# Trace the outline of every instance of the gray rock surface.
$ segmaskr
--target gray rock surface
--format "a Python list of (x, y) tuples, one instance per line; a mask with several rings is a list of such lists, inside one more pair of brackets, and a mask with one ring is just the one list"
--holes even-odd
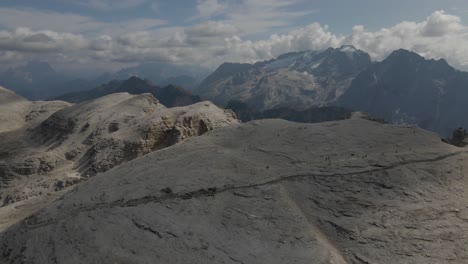
[[(200, 135), (216, 128), (240, 123), (231, 111), (221, 109), (209, 102), (203, 102), (185, 107), (167, 108), (156, 100), (151, 94), (133, 95), (126, 93), (117, 93), (91, 101), (67, 107), (43, 118), (43, 114), (31, 119), (28, 123), (20, 118), (12, 120), (19, 129), (0, 133), (0, 207), (37, 197), (47, 198), (54, 193), (68, 188), (85, 179), (108, 170), (125, 162), (159, 149), (172, 145), (191, 137)], [(19, 113), (26, 113), (32, 109), (38, 109), (35, 103), (19, 98), (13, 105), (12, 109), (18, 109)], [(6, 227), (18, 219), (17, 218), (3, 219)], [(7, 213), (1, 209), (0, 216)]]
[(47, 208), (0, 234), (0, 263), (343, 263), (468, 263), (468, 210), (467, 149), (445, 144), (435, 134), (413, 127), (400, 127), (362, 119), (357, 116), (349, 120), (316, 124), (301, 124), (278, 120), (257, 121), (216, 130), (168, 148), (141, 157), (84, 182)]

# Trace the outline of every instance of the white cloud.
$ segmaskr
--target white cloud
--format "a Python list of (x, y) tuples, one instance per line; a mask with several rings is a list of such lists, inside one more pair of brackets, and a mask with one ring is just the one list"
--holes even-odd
[(420, 24), (421, 28), (421, 33), (423, 36), (434, 37), (439, 37), (444, 35), (453, 33), (457, 34), (464, 30), (465, 27), (461, 24), (461, 19), (456, 16), (447, 14), (443, 11), (436, 11), (424, 22)]
[[(47, 54), (57, 60), (87, 64), (107, 64), (132, 63), (155, 61), (166, 61), (215, 67), (224, 61), (249, 62), (270, 59), (287, 52), (309, 50), (320, 50), (345, 44), (351, 44), (367, 52), (376, 60), (381, 60), (394, 50), (401, 48), (412, 50), (429, 58), (446, 58), (452, 65), (460, 67), (468, 67), (468, 27), (463, 25), (460, 18), (441, 11), (435, 12), (423, 21), (417, 22), (405, 21), (390, 27), (372, 31), (366, 30), (364, 26), (354, 26), (351, 33), (346, 36), (334, 34), (328, 27), (315, 23), (281, 34), (274, 34), (263, 40), (250, 41), (249, 33), (258, 30), (265, 30), (264, 26), (249, 31), (240, 21), (242, 16), (236, 11), (234, 15), (218, 21), (206, 20), (189, 27), (160, 27), (161, 22), (148, 19), (137, 19), (112, 25), (81, 16), (71, 15), (67, 20), (59, 14), (51, 13), (54, 18), (64, 19), (65, 23), (55, 23), (59, 29), (39, 30), (35, 27), (20, 27), (0, 31), (0, 62), (9, 63)], [(271, 9), (251, 20), (260, 23), (275, 19), (270, 14), (285, 12), (281, 17), (285, 20), (293, 11), (284, 10), (294, 0), (288, 0), (281, 2), (274, 0), (257, 1), (251, 0), (244, 0), (244, 5), (249, 5), (255, 9)], [(18, 10), (19, 14), (23, 12), (37, 16), (28, 22), (35, 21), (41, 26), (50, 23), (42, 13), (30, 10)], [(4, 20), (9, 21), (8, 28), (16, 22), (4, 18), (5, 9), (0, 8), (0, 25)], [(82, 28), (72, 24), (76, 22), (82, 23)], [(93, 34), (81, 33), (92, 30)], [(274, 25), (284, 25), (282, 21)]]
[(3, 50), (15, 52), (53, 52), (74, 51), (83, 49), (87, 47), (88, 41), (82, 36), (69, 33), (59, 33), (51, 31), (33, 31), (27, 28), (19, 28), (14, 31), (0, 31), (0, 50)]
[(45, 29), (58, 32), (66, 32), (78, 34), (82, 34), (101, 35), (101, 34), (116, 35), (122, 34), (130, 31), (143, 30), (150, 30), (159, 26), (166, 25), (168, 22), (160, 19), (154, 19), (142, 18), (116, 22), (108, 22), (102, 21), (86, 16), (69, 13), (63, 13), (31, 9), (0, 8), (0, 26), (13, 30), (19, 27), (24, 27), (36, 30), (43, 30)]
[(148, 2), (147, 0), (72, 0), (74, 1), (69, 1), (72, 3), (103, 11), (110, 11), (118, 9), (125, 9), (133, 7), (139, 6)]
[(428, 58), (445, 58), (454, 65), (463, 67), (468, 66), (468, 27), (462, 24), (459, 17), (448, 14), (443, 11), (436, 11), (424, 21), (420, 22), (403, 22), (389, 28), (383, 28), (374, 32), (366, 31), (363, 26), (355, 26), (351, 35), (344, 41), (369, 53), (374, 59), (379, 60), (383, 59), (394, 50), (402, 48), (414, 51)]
[(273, 58), (285, 53), (293, 51), (316, 50), (321, 50), (330, 47), (336, 47), (341, 45), (344, 41), (344, 37), (335, 35), (330, 32), (327, 27), (323, 27), (317, 22), (306, 27), (295, 30), (288, 34), (280, 35), (272, 35), (268, 40), (254, 41), (244, 41), (239, 37), (235, 36), (231, 38), (226, 38), (226, 48), (233, 51), (246, 61), (255, 61)]

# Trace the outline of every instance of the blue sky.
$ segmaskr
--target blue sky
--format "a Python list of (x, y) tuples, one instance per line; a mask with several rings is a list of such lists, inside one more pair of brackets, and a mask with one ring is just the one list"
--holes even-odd
[(427, 57), (436, 58), (443, 57), (456, 66), (464, 67), (468, 66), (468, 54), (463, 46), (468, 46), (468, 32), (465, 25), (468, 18), (468, 1), (456, 0), (395, 0), (391, 1), (371, 0), (248, 0), (225, 1), (221, 0), (40, 0), (1, 0), (0, 5), (0, 64), (7, 65), (20, 64), (32, 59), (46, 60), (65, 69), (82, 68), (102, 70), (114, 69), (146, 61), (165, 61), (173, 63), (194, 64), (212, 68), (225, 61), (251, 62), (271, 58), (286, 52), (310, 49), (322, 49), (347, 44), (352, 44), (369, 53), (376, 60), (382, 59), (391, 51), (398, 48), (411, 49)]

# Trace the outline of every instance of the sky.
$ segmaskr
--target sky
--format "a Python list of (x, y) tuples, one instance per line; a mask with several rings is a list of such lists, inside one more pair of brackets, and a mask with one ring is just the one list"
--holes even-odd
[(463, 0), (265, 0), (42, 0), (1, 0), (0, 5), (0, 66), (7, 67), (23, 64), (31, 60), (46, 60), (56, 68), (69, 72), (92, 72), (111, 71), (144, 62), (162, 62), (192, 65), (213, 69), (225, 62), (252, 62), (269, 59), (290, 51), (318, 50), (345, 45), (352, 45), (369, 53), (375, 61), (381, 60), (394, 50), (401, 48), (412, 50), (428, 58), (445, 58), (455, 67), (468, 69), (468, 1)]

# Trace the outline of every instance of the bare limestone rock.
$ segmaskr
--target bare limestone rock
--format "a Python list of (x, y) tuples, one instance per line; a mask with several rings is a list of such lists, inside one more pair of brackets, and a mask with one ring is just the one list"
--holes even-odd
[(374, 122), (356, 116), (349, 120), (316, 124), (301, 124), (278, 120), (264, 120), (218, 129), (185, 141), (172, 147), (157, 151), (131, 161), (86, 181), (46, 208), (0, 234), (0, 263), (240, 263), (321, 263), (334, 264), (467, 263), (468, 258), (468, 178), (468, 150), (443, 143), (437, 135), (414, 127), (404, 127)]
[(70, 103), (59, 101), (53, 101), (45, 102), (41, 101), (31, 102), (9, 90), (0, 86), (0, 133), (11, 132), (25, 127), (26, 126), (32, 127), (47, 118), (53, 113), (65, 107), (70, 106)]
[(68, 187), (82, 180), (103, 172), (123, 163), (158, 149), (170, 146), (191, 137), (200, 135), (216, 128), (239, 123), (232, 111), (220, 109), (208, 101), (185, 107), (167, 108), (161, 104), (151, 94), (133, 95), (126, 93), (118, 93), (64, 108), (44, 118), (44, 114), (40, 114), (42, 107), (30, 107), (36, 103), (21, 99), (20, 103), (38, 111), (29, 114), (30, 124), (14, 132), (0, 133), (0, 205), (4, 206), (37, 196), (44, 197)]

